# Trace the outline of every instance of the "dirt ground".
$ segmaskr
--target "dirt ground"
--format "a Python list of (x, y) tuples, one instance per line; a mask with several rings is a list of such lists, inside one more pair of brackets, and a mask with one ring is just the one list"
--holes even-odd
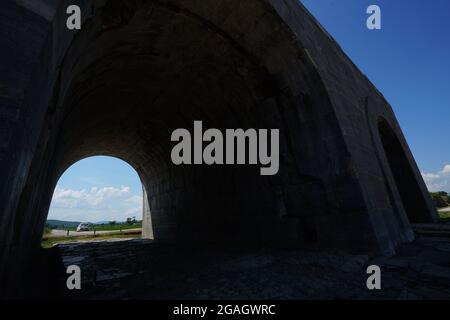
[[(56, 238), (63, 237), (67, 236), (67, 230), (58, 230), (54, 229), (49, 233), (44, 236), (47, 238)], [(69, 236), (72, 237), (92, 236), (94, 235), (94, 231), (79, 231), (81, 232), (73, 231), (69, 231)], [(98, 235), (103, 235), (119, 233), (121, 231), (117, 230), (112, 230), (108, 231), (96, 231), (95, 234)], [(135, 232), (141, 231), (141, 228), (138, 228), (134, 229), (127, 229), (122, 231), (130, 232), (137, 231)]]
[[(352, 255), (336, 252), (326, 252), (313, 249), (280, 249), (222, 248), (212, 247), (196, 248), (165, 245), (146, 240), (106, 241), (91, 243), (58, 244), (65, 268), (72, 264), (80, 265), (82, 272), (82, 289), (75, 292), (66, 290), (61, 292), (61, 297), (72, 299), (271, 299), (450, 299), (450, 236), (442, 230), (433, 235), (432, 230), (425, 236), (419, 234), (413, 243), (403, 245), (396, 256), (372, 259), (363, 255)], [(366, 284), (367, 276), (366, 267), (373, 264), (381, 266), (381, 290), (368, 290)]]

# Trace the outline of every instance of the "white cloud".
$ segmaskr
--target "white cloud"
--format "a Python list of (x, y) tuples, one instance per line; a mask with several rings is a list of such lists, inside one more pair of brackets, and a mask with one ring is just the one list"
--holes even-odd
[(450, 174), (450, 164), (447, 164), (447, 166), (446, 164), (441, 172), (443, 174)]
[(142, 208), (142, 195), (132, 194), (130, 188), (126, 186), (116, 187), (93, 187), (89, 190), (83, 189), (80, 190), (66, 189), (57, 186), (54, 192), (48, 218), (54, 219), (91, 222), (116, 220), (117, 221), (124, 221), (127, 217), (134, 216), (141, 220)]
[(427, 186), (430, 192), (431, 191), (443, 191), (450, 192), (450, 164), (446, 164), (441, 171), (434, 173), (422, 173), (422, 175)]
[(422, 173), (423, 178), (426, 180), (431, 181), (439, 178), (440, 176), (439, 174), (429, 173)]
[(142, 200), (143, 202), (142, 196), (139, 196), (135, 195), (131, 197), (126, 200), (128, 202), (133, 203), (137, 205), (142, 206)]

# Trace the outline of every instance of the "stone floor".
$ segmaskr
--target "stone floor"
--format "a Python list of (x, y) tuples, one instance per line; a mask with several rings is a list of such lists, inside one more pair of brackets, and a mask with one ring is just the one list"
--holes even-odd
[[(58, 246), (63, 258), (64, 265), (77, 264), (82, 268), (82, 290), (75, 292), (64, 291), (67, 298), (100, 299), (450, 299), (450, 238), (448, 233), (421, 228), (415, 242), (402, 246), (396, 256), (369, 260), (368, 256), (343, 254), (311, 250), (285, 250), (284, 251), (206, 248), (198, 249), (183, 248), (159, 244), (144, 240), (106, 241), (89, 243), (62, 244)], [(382, 272), (382, 289), (371, 291), (366, 288), (366, 267), (371, 264), (380, 265)]]

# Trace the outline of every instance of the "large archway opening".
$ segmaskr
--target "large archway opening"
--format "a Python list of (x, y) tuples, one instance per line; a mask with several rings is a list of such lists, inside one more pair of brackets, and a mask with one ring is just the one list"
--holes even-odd
[[(7, 257), (18, 256), (12, 265), (26, 269), (25, 257), (36, 248), (38, 258), (26, 258), (34, 263), (41, 255), (39, 244), (54, 189), (60, 176), (73, 164), (84, 158), (97, 155), (113, 156), (124, 160), (136, 170), (144, 187), (144, 196), (151, 210), (155, 239), (173, 241), (197, 251), (197, 244), (233, 243), (243, 247), (255, 243), (265, 248), (278, 244), (300, 246), (306, 243), (327, 247), (337, 247), (366, 253), (392, 247), (383, 225), (372, 223), (370, 213), (377, 209), (366, 198), (358, 173), (363, 161), (355, 161), (352, 139), (345, 124), (352, 112), (336, 84), (341, 81), (344, 92), (360, 82), (366, 93), (366, 80), (359, 81), (349, 62), (334, 43), (294, 1), (194, 1), (172, 0), (165, 1), (87, 0), (83, 2), (83, 26), (81, 30), (67, 30), (62, 19), (56, 19), (43, 51), (33, 90), (27, 96), (24, 117), (24, 146), (19, 160), (13, 184), (17, 190), (8, 209)], [(275, 128), (280, 130), (280, 170), (276, 176), (261, 176), (259, 166), (178, 166), (171, 162), (171, 134), (175, 129), (184, 128), (191, 131), (195, 120), (201, 120), (206, 128), (226, 129)], [(190, 261), (168, 251), (168, 264), (159, 264), (162, 273), (167, 273), (165, 266)], [(394, 172), (397, 157), (390, 149), (391, 140), (388, 132), (384, 144)], [(124, 246), (118, 262), (129, 265), (128, 248)], [(152, 249), (145, 247), (136, 257), (148, 258)], [(7, 272), (14, 275), (11, 285), (24, 273), (12, 269)], [(378, 172), (379, 167), (370, 165), (368, 173)], [(65, 16), (65, 7), (61, 4), (61, 16)], [(105, 259), (105, 268), (109, 268), (109, 260)], [(151, 243), (157, 247), (167, 243)], [(394, 241), (402, 234), (393, 234)], [(143, 260), (142, 265), (154, 267)], [(352, 125), (354, 135), (359, 134)]]
[(54, 191), (44, 230), (42, 246), (49, 247), (58, 243), (74, 241), (87, 241), (113, 239), (124, 239), (141, 238), (152, 239), (153, 235), (148, 200), (143, 198), (144, 188), (137, 172), (128, 164), (124, 161), (113, 157), (99, 156), (84, 158), (70, 166), (59, 179)]
[[(83, 29), (67, 38), (65, 28), (55, 28), (55, 43), (48, 47), (48, 57), (63, 57), (51, 76), (51, 94), (42, 117), (39, 139), (14, 222), (14, 241), (38, 248), (54, 189), (60, 176), (73, 164), (88, 157), (102, 155), (116, 157), (125, 161), (136, 170), (144, 187), (143, 197), (148, 200), (154, 239), (164, 246), (169, 242), (194, 247), (221, 244), (252, 247), (320, 245), (341, 247), (354, 246), (355, 241), (343, 236), (344, 229), (336, 227), (337, 222), (350, 225), (338, 216), (338, 212), (351, 212), (346, 221), (352, 221), (355, 209), (363, 206), (354, 194), (362, 192), (353, 179), (348, 179), (347, 169), (347, 157), (330, 158), (330, 153), (345, 154), (346, 146), (328, 94), (310, 55), (274, 9), (263, 0), (239, 1), (195, 2), (173, 1), (174, 5), (158, 1), (109, 1), (99, 7), (93, 6), (92, 15), (83, 25)], [(248, 165), (211, 166), (201, 165), (178, 166), (171, 162), (172, 132), (180, 127), (192, 131), (195, 120), (202, 120), (205, 129), (280, 129), (280, 171), (274, 176), (260, 176), (260, 166)], [(358, 213), (358, 233), (373, 234), (363, 216)], [(373, 247), (374, 236), (364, 236), (368, 243), (361, 243), (360, 247)]]
[(386, 120), (381, 117), (378, 122), (378, 128), (383, 147), (398, 191), (399, 192), (403, 207), (411, 223), (424, 223), (431, 222), (430, 220), (429, 209), (423, 195), (401, 143), (394, 131)]
[[(95, 155), (116, 156), (133, 166), (140, 176), (152, 215), (154, 238), (163, 241), (262, 243), (292, 242), (297, 243), (327, 241), (320, 233), (318, 215), (326, 211), (326, 204), (308, 200), (327, 194), (321, 176), (328, 176), (329, 144), (342, 145), (330, 103), (323, 86), (317, 77), (314, 65), (298, 45), (291, 43), (292, 35), (274, 11), (270, 11), (259, 1), (239, 5), (239, 10), (233, 11), (233, 19), (240, 23), (218, 26), (224, 22), (209, 11), (208, 16), (218, 24), (206, 21), (196, 14), (155, 1), (133, 5), (120, 1), (110, 1), (83, 25), (83, 30), (73, 40), (66, 53), (48, 112), (42, 137), (48, 169), (41, 186), (46, 195), (39, 204), (44, 212), (50, 203), (52, 192), (58, 178), (70, 165), (81, 159)], [(191, 131), (195, 120), (201, 120), (206, 128), (229, 129), (280, 128), (280, 171), (273, 177), (260, 176), (259, 166), (175, 166), (171, 160), (171, 134), (175, 129), (185, 128)], [(205, 3), (206, 9), (222, 11)], [(223, 2), (224, 9), (233, 5)], [(311, 106), (321, 105), (320, 111)]]

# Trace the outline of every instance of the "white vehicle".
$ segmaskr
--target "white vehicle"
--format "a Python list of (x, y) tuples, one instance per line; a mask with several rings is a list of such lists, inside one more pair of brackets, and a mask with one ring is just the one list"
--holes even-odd
[(77, 228), (76, 230), (77, 232), (84, 231), (89, 231), (90, 229), (90, 224), (88, 223), (80, 223)]

